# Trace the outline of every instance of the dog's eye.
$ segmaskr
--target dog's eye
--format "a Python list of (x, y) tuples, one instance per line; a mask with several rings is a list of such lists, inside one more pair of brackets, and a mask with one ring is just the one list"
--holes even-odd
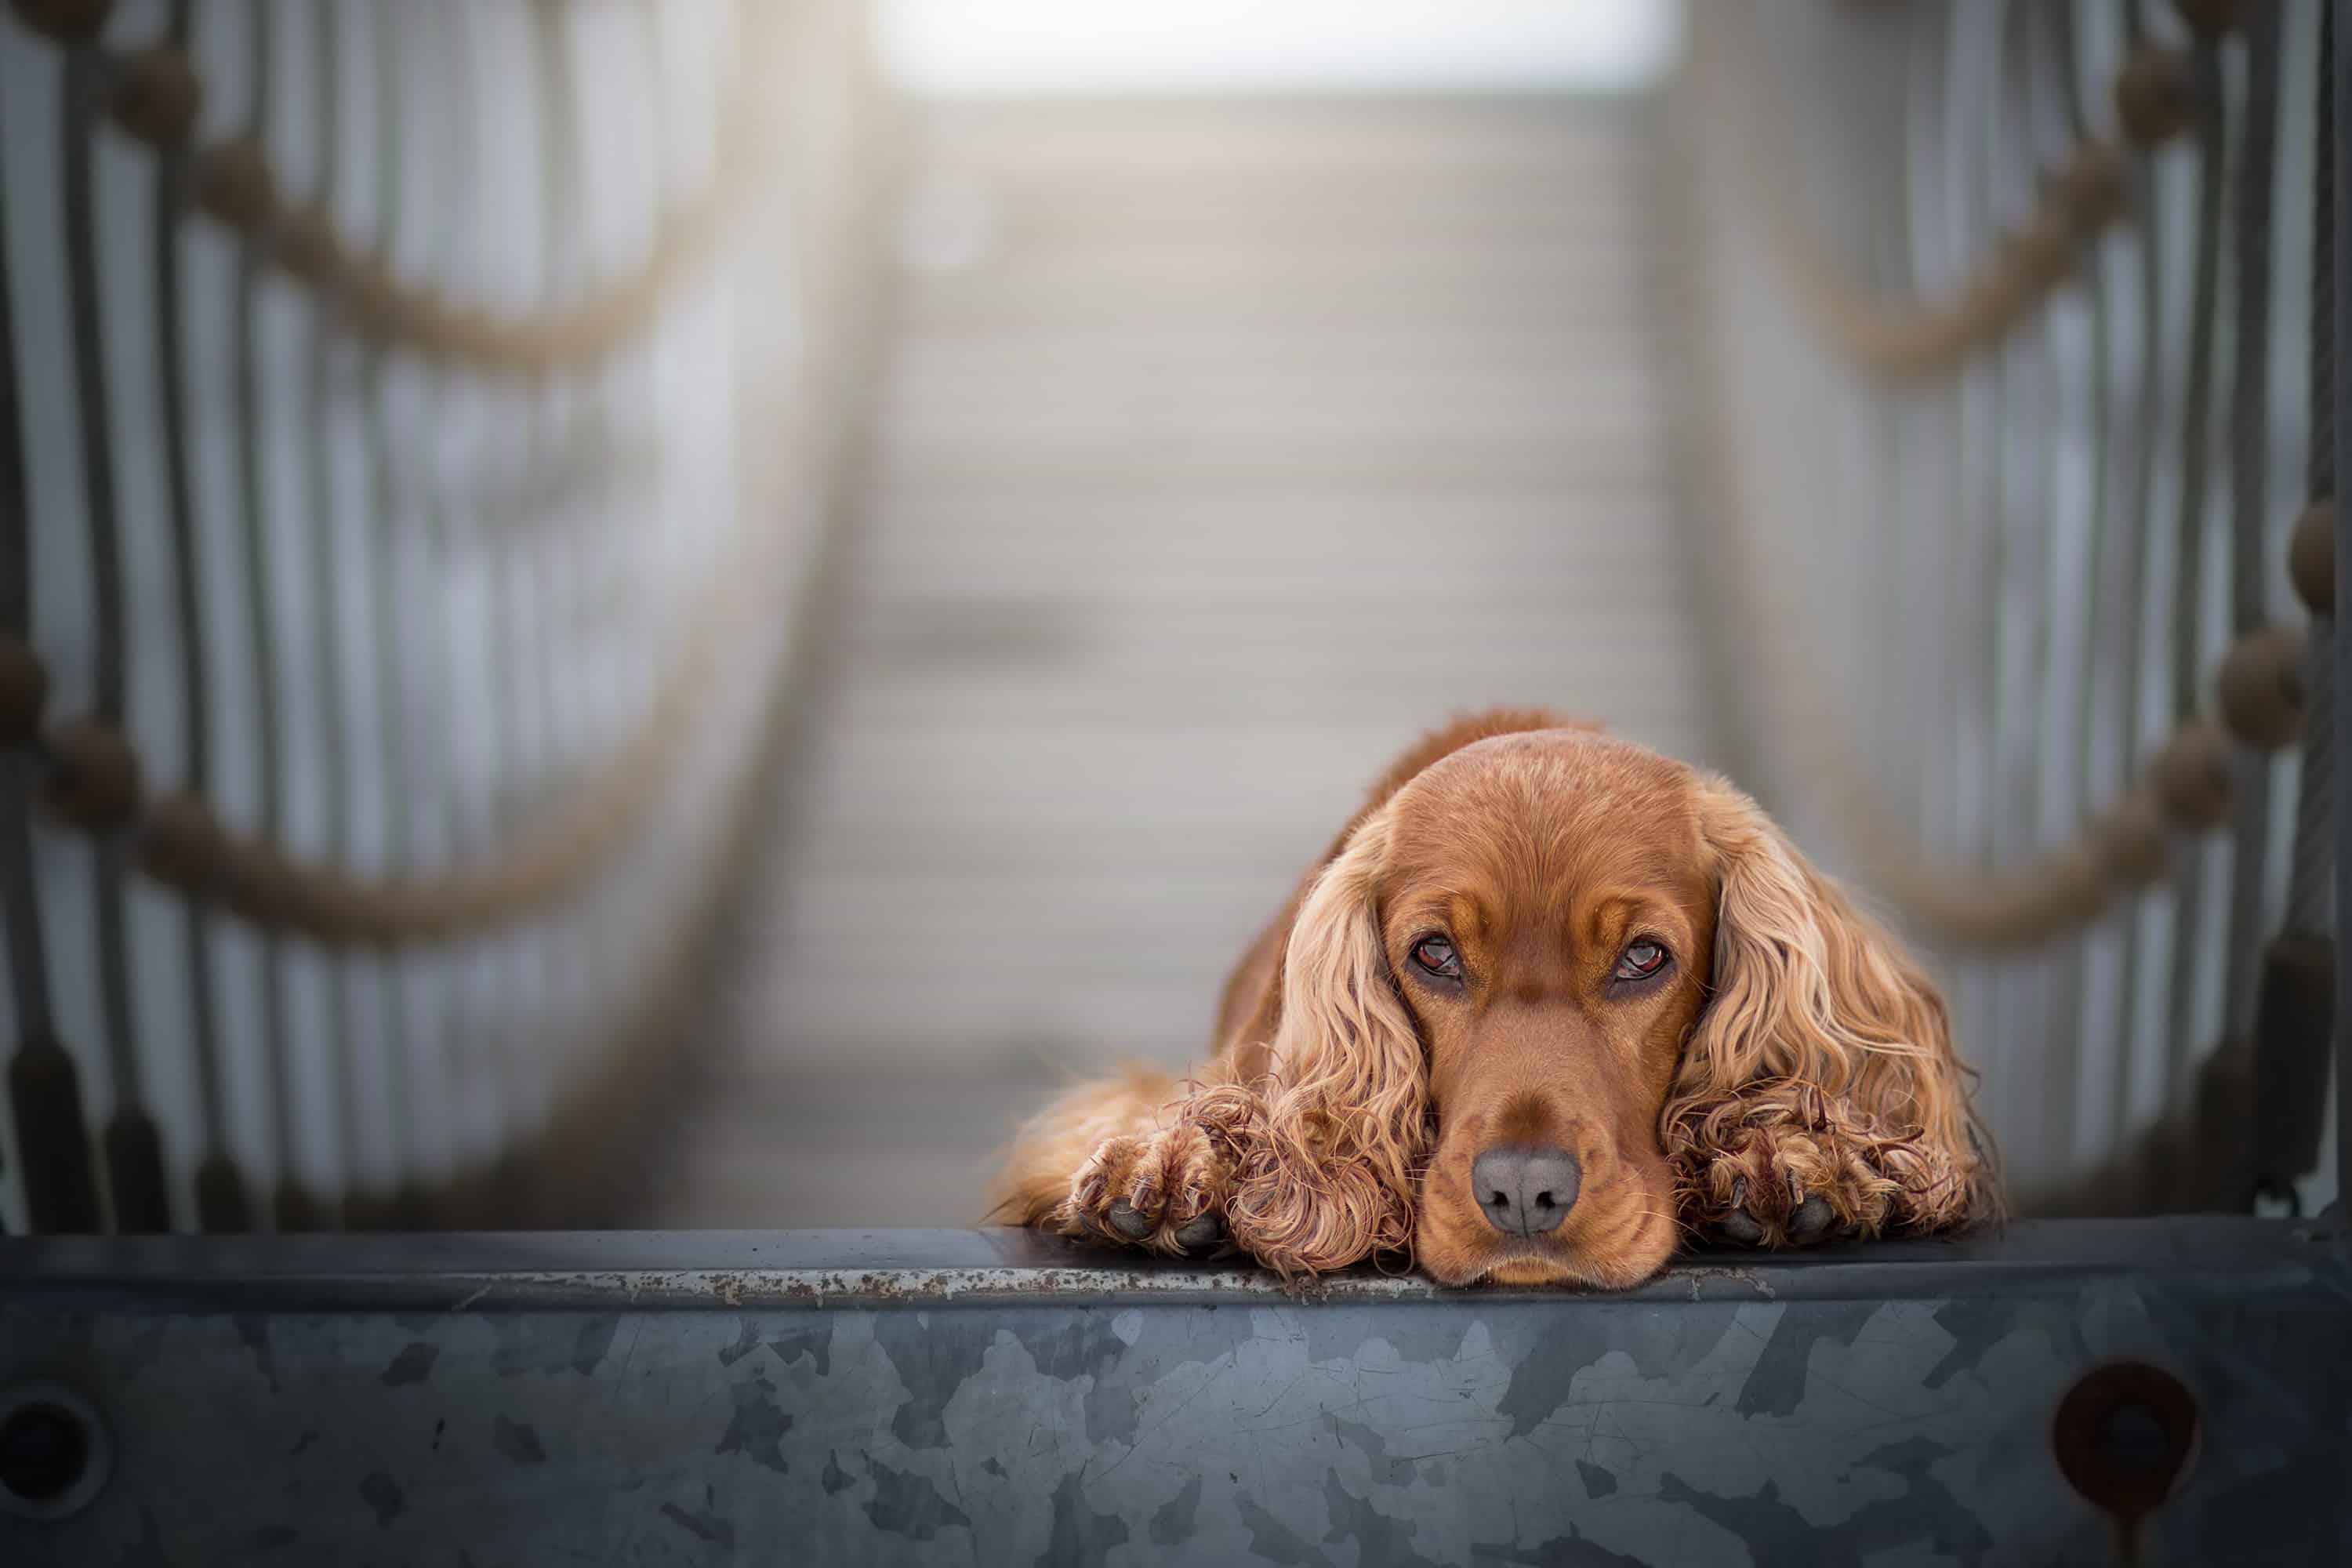
[(1451, 941), (1440, 935), (1423, 938), (1412, 949), (1412, 957), (1417, 965), (1431, 974), (1443, 978), (1458, 980), (1462, 973), (1458, 954)]
[(1621, 956), (1613, 973), (1613, 978), (1620, 981), (1640, 980), (1654, 974), (1664, 965), (1668, 956), (1664, 948), (1656, 942), (1644, 939), (1630, 944)]

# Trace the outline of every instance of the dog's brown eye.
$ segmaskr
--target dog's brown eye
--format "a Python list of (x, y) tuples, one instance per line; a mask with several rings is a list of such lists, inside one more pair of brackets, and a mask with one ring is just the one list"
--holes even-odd
[(1443, 978), (1458, 980), (1461, 976), (1459, 957), (1452, 942), (1444, 937), (1433, 936), (1422, 939), (1413, 948), (1412, 957), (1416, 964), (1432, 974)]
[(1622, 982), (1643, 979), (1656, 973), (1666, 962), (1667, 952), (1657, 942), (1643, 939), (1630, 944), (1621, 956), (1612, 977)]

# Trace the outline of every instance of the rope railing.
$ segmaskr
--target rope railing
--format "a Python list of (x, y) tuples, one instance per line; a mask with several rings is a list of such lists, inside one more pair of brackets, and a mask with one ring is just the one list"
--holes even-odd
[[(2334, 634), (2335, 507), (2320, 357), (2328, 333), (2326, 179), (2276, 166), (2326, 142), (2326, 79), (2305, 79), (2326, 7), (2179, 4), (2170, 31), (2153, 0), (2099, 15), (2079, 11), (1773, 11), (1771, 34), (1745, 7), (1700, 21), (1692, 89), (1703, 191), (1688, 212), (1720, 253), (1707, 292), (1685, 298), (1695, 380), (1711, 409), (1703, 498), (1734, 705), (1759, 718), (1754, 737), (1856, 879), (1956, 962), (1962, 1027), (1988, 1042), (1997, 1135), (2025, 1154), (2027, 1204), (2246, 1203), (2256, 1187), (2285, 1203), (2317, 1155), (2332, 970), (2327, 661)], [(1813, 145), (1868, 252), (1898, 271), (1962, 276), (1951, 293), (1907, 300), (1854, 287), (1798, 215), (1796, 104), (1836, 128)], [(1893, 583), (1845, 630), (1791, 561), (1823, 550), (1943, 572), (1933, 583)], [(1834, 488), (1860, 499), (1843, 537), (1812, 521), (1811, 546), (1767, 535), (1828, 504), (1789, 442), (1811, 426), (1857, 465)], [(1823, 629), (1886, 643), (1885, 661), (1825, 682)], [(2230, 1155), (2156, 1169), (2200, 1135), (2173, 1124), (2201, 1102), (2200, 1134), (2227, 1124)], [(2313, 353), (2311, 418), (2278, 395), (2281, 350)], [(2313, 466), (2292, 508), (2273, 505), (2285, 454), (2307, 439)], [(1806, 90), (1820, 73), (1902, 80), (1906, 96)], [(2304, 272), (2273, 234), (2305, 222), (2323, 259)], [(1780, 263), (1751, 283), (1738, 262), (1748, 233)], [(1790, 347), (1804, 349), (1815, 393), (1791, 395)], [(2121, 1139), (2160, 1114), (2168, 1132), (2126, 1155)], [(2000, 226), (2009, 194), (2039, 188), (2026, 221)], [(1771, 417), (1740, 402), (1743, 381), (1780, 399)], [(2291, 835), (2273, 802), (2299, 785)], [(2069, 834), (2050, 806), (2082, 802)]]
[(2123, 156), (2112, 144), (2085, 141), (2051, 177), (2039, 207), (1947, 299), (1914, 299), (1879, 293), (1854, 284), (1797, 223), (1784, 203), (1772, 203), (1774, 245), (1790, 272), (1795, 291), (1817, 330), (1855, 364), (1886, 379), (1920, 379), (1947, 372), (1969, 354), (1999, 341), (2074, 272), (2081, 251), (2124, 212)]
[(2052, 166), (2032, 211), (2008, 230), (1962, 282), (1941, 298), (1883, 293), (1856, 283), (1802, 222), (1794, 174), (1801, 165), (1783, 112), (1773, 103), (1759, 106), (1759, 184), (1778, 195), (1760, 204), (1771, 246), (1814, 330), (1859, 369), (1890, 381), (1915, 381), (1948, 374), (1970, 355), (1998, 343), (2078, 272), (2085, 248), (2128, 213), (2128, 161), (2159, 149), (2195, 124), (2202, 88), (2186, 52), (2146, 43), (2116, 72), (2111, 91), (2123, 142), (2086, 135)]
[(652, 801), (711, 680), (713, 661), (738, 622), (743, 584), (768, 581), (773, 550), (734, 549), (688, 618), (688, 634), (637, 728), (612, 757), (524, 826), (514, 847), (494, 865), (429, 877), (373, 879), (287, 854), (260, 837), (231, 829), (213, 805), (194, 793), (149, 794), (137, 752), (118, 727), (85, 717), (41, 726), (48, 677), (33, 650), (0, 635), (0, 740), (43, 763), (42, 802), (58, 818), (91, 835), (126, 844), (138, 867), (159, 882), (261, 926), (328, 942), (382, 946), (453, 940), (498, 927), (565, 896), (594, 872)]
[[(537, 377), (591, 365), (640, 335), (681, 279), (711, 252), (741, 191), (748, 164), (747, 107), (740, 103), (725, 116), (713, 169), (701, 190), (666, 215), (649, 249), (632, 268), (589, 296), (524, 317), (502, 317), (396, 278), (380, 254), (339, 234), (325, 212), (292, 202), (264, 149), (251, 137), (234, 138), (190, 152), (195, 207), (233, 232), (247, 236), (278, 269), (332, 300), (348, 329), (364, 338), (495, 374)], [(109, 115), (122, 132), (159, 152), (186, 151), (203, 105), (204, 83), (180, 49), (163, 44), (124, 54), (100, 54)], [(22, 20), (61, 42), (89, 47), (112, 9), (108, 0), (12, 0)]]
[[(2090, 820), (2078, 841), (2018, 868), (1992, 873), (1932, 860), (1895, 828), (1876, 794), (1864, 784), (1857, 744), (1808, 706), (1781, 706), (1772, 718), (1790, 736), (1790, 750), (1811, 757), (1814, 786), (1833, 798), (1862, 878), (1918, 931), (1951, 947), (1997, 952), (2031, 949), (2099, 921), (2118, 898), (2156, 886), (2173, 867), (2176, 838), (2211, 832), (2227, 823), (2237, 789), (2235, 760), (2240, 747), (2268, 753), (2298, 742), (2306, 719), (2305, 632), (2275, 626), (2242, 639), (2222, 661), (2214, 679), (2217, 714), (2183, 722), (2153, 753), (2137, 784)], [(1760, 624), (1776, 610), (1754, 595), (1757, 575), (1726, 572), (1748, 586), (1745, 647), (1768, 690), (1807, 690), (1810, 661), (1792, 642)], [(2332, 557), (2332, 507), (2323, 502), (2309, 509), (2295, 531), (2306, 558)], [(1752, 562), (1755, 543), (1734, 535), (1737, 558)], [(1719, 515), (1729, 521), (1740, 515), (1738, 500), (1726, 499)]]
[[(581, 7), (543, 0), (429, 12), (394, 1), (315, 12), (173, 0), (154, 38), (125, 40), (102, 0), (10, 0), (0, 19), (12, 110), (54, 90), (58, 113), (0, 156), (0, 893), (15, 1037), (0, 1135), (0, 1222), (48, 1231), (580, 1220), (613, 1184), (591, 1173), (662, 1083), (710, 914), (728, 895), (810, 555), (862, 373), (873, 112), (846, 0)], [(832, 107), (814, 156), (764, 167), (791, 140), (769, 110), (814, 91)], [(470, 278), (527, 280), (542, 305), (506, 316), (457, 302)], [(582, 153), (613, 121), (650, 155), (588, 181)], [(148, 271), (108, 261), (134, 193), (152, 226)], [(652, 235), (617, 275), (593, 276), (592, 237)], [(220, 140), (198, 134), (199, 108), (215, 78), (237, 110)], [(789, 235), (754, 198), (753, 175), (793, 197)], [(708, 259), (709, 309), (688, 308), (683, 287)], [(153, 156), (101, 159), (103, 139), (126, 134)], [(762, 330), (770, 305), (795, 313), (788, 338)], [(666, 379), (688, 371), (704, 390), (679, 400)]]
[[(89, 716), (43, 727), (48, 677), (34, 649), (0, 632), (0, 742), (28, 751), (46, 766), (43, 802), (63, 822), (129, 846), (133, 862), (159, 881), (264, 927), (331, 942), (382, 946), (451, 939), (497, 926), (564, 895), (595, 868), (653, 796), (709, 676), (716, 633), (732, 618), (720, 612), (755, 562), (724, 560), (689, 622), (688, 642), (665, 676), (636, 731), (609, 760), (524, 829), (512, 850), (493, 866), (434, 877), (372, 879), (287, 854), (263, 838), (231, 829), (213, 804), (189, 791), (150, 796), (138, 754), (117, 723)], [(445, 302), (436, 291), (400, 285), (379, 258), (339, 237), (324, 212), (286, 205), (267, 153), (248, 137), (194, 152), (193, 186), (198, 208), (252, 239), (287, 272), (333, 299), (362, 334), (481, 368), (536, 374), (596, 359), (645, 330), (692, 262), (708, 248), (745, 172), (740, 108), (723, 119), (716, 172), (695, 200), (668, 216), (645, 261), (593, 298), (525, 319), (503, 320)], [(184, 149), (196, 123), (204, 86), (181, 48), (166, 43), (121, 55), (100, 54), (107, 107), (116, 124), (160, 152)], [(22, 20), (69, 46), (92, 47), (112, 8), (105, 0), (14, 0)]]
[[(2228, 822), (2236, 793), (2234, 747), (2268, 753), (2298, 742), (2305, 721), (2306, 630), (2272, 626), (2241, 637), (2212, 676), (2213, 714), (2189, 717), (2152, 756), (2138, 785), (2092, 818), (2079, 841), (2023, 868), (1996, 874), (1937, 865), (1886, 825), (1885, 810), (1847, 786), (1860, 770), (1822, 768), (1843, 799), (1866, 879), (1916, 925), (1952, 945), (1990, 950), (2029, 948), (2100, 919), (2116, 897), (2157, 884), (2171, 868), (2171, 836), (2211, 832)], [(1817, 328), (1861, 368), (1904, 376), (1946, 371), (2004, 333), (2074, 269), (2081, 247), (2126, 211), (2121, 156), (2111, 144), (2086, 137), (2045, 190), (2042, 207), (1951, 302), (1890, 301), (1845, 288), (1792, 217), (1792, 203), (1768, 198), (1756, 205), (1792, 265), (1791, 286)], [(2192, 124), (2199, 110), (2195, 75), (2184, 52), (2144, 41), (2114, 78), (2117, 115), (2136, 150), (2155, 149)], [(2289, 574), (2308, 608), (2322, 618), (2332, 613), (2333, 500), (2321, 496), (2305, 508), (2294, 527)], [(2240, 23), (2239, 6), (2188, 6), (2200, 33), (2215, 37)], [(1856, 745), (1816, 733), (1816, 754), (1854, 756)], [(1786, 670), (1801, 660), (1772, 654), (1763, 662)], [(1786, 134), (1769, 140), (1792, 163)]]

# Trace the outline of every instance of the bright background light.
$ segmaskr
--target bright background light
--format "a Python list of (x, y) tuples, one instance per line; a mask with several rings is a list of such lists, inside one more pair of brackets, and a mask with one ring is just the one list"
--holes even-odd
[(1649, 84), (1670, 68), (1681, 46), (1682, 9), (1674, 0), (881, 0), (879, 23), (884, 56), (896, 80), (915, 92), (948, 96), (1300, 90), (1627, 90)]

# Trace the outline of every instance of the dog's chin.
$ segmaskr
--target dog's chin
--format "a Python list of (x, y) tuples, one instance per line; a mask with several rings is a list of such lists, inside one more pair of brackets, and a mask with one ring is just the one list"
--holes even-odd
[(1471, 1246), (1443, 1236), (1425, 1236), (1416, 1248), (1421, 1268), (1444, 1286), (1565, 1287), (1606, 1290), (1627, 1289), (1650, 1279), (1664, 1267), (1674, 1247), (1670, 1229), (1661, 1239), (1641, 1234), (1632, 1245), (1611, 1249), (1607, 1256), (1561, 1245), (1488, 1244), (1483, 1237)]
[(1535, 1253), (1518, 1253), (1502, 1258), (1484, 1273), (1483, 1282), (1504, 1286), (1591, 1285), (1597, 1282), (1589, 1277), (1590, 1270), (1579, 1268), (1573, 1260)]

